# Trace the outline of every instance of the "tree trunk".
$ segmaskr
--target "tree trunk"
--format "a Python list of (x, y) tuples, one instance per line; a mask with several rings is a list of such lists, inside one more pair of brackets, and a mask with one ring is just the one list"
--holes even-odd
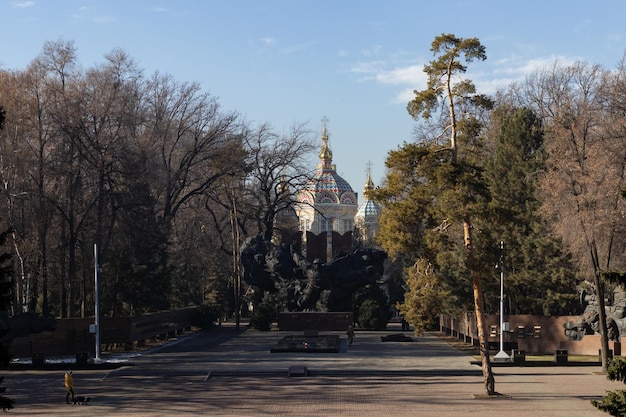
[(495, 390), (495, 381), (490, 362), (488, 343), (486, 337), (484, 315), (484, 301), (482, 291), (481, 280), (479, 274), (472, 265), (472, 229), (470, 221), (466, 218), (464, 221), (464, 234), (466, 254), (466, 261), (469, 266), (470, 273), (472, 278), (472, 282), (475, 311), (478, 333), (481, 358), (483, 377), (487, 395), (491, 396), (497, 394)]
[(452, 79), (452, 66), (454, 62), (453, 58), (448, 65), (448, 69), (446, 79), (446, 90), (448, 99), (448, 103), (450, 120), (450, 139), (451, 161), (452, 164), (456, 164), (457, 160), (457, 127), (454, 103), (454, 95), (452, 92), (451, 77)]
[(608, 365), (608, 355), (609, 349), (608, 338), (608, 334), (606, 322), (606, 315), (604, 297), (604, 291), (600, 277), (598, 272), (594, 272), (594, 280), (596, 288), (596, 296), (598, 300), (598, 311), (599, 329), (601, 345), (601, 355), (602, 371), (606, 372)]
[(597, 298), (598, 310), (599, 329), (601, 345), (601, 355), (602, 371), (606, 372), (608, 365), (608, 353), (609, 349), (608, 338), (604, 293), (604, 288), (600, 273), (600, 267), (596, 244), (595, 240), (592, 240), (591, 245), (591, 256), (594, 268), (594, 279), (596, 298)]
[(491, 366), (489, 354), (489, 349), (485, 331), (484, 308), (484, 303), (482, 294), (481, 281), (479, 274), (475, 271), (471, 271), (475, 310), (478, 331), (481, 359), (481, 364), (486, 391), (487, 395), (495, 395), (495, 382)]

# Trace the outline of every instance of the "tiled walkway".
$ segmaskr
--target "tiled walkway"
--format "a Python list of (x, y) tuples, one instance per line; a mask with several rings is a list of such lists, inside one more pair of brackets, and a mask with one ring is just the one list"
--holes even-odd
[[(357, 332), (354, 344), (347, 348), (344, 334), (341, 353), (327, 354), (270, 353), (271, 346), (287, 333), (246, 331), (238, 333), (228, 328), (192, 336), (135, 359), (134, 365), (112, 370), (75, 371), (76, 393), (92, 396), (91, 406), (65, 405), (62, 373), (47, 371), (4, 372), (7, 395), (17, 400), (16, 408), (8, 415), (19, 416), (358, 416), (491, 416), (540, 417), (557, 416), (570, 417), (609, 416), (590, 405), (590, 400), (602, 396), (606, 390), (625, 389), (623, 384), (609, 381), (599, 373), (599, 367), (494, 367), (497, 391), (505, 395), (499, 398), (485, 398), (480, 368), (470, 363), (472, 358), (451, 347), (434, 334), (414, 338), (413, 342), (381, 342), (385, 332)], [(288, 377), (289, 366), (307, 366), (308, 376)], [(217, 337), (224, 342), (217, 345), (213, 342)]]

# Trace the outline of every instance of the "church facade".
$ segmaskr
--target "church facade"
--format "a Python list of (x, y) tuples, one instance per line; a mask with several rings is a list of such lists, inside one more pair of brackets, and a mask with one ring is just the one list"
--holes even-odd
[(327, 262), (339, 256), (351, 253), (358, 242), (373, 242), (380, 212), (380, 206), (368, 198), (366, 193), (374, 187), (369, 172), (364, 192), (366, 201), (359, 207), (358, 203), (358, 194), (354, 192), (350, 184), (337, 173), (335, 164), (333, 164), (327, 129), (324, 128), (321, 137), (322, 143), (318, 154), (319, 160), (314, 177), (306, 183), (303, 189), (297, 191), (295, 208), (301, 240), (301, 252), (311, 262), (318, 260), (323, 263)]

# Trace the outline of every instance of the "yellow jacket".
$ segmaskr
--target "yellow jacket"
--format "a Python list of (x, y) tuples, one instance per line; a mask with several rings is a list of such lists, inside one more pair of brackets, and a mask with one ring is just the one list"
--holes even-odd
[(73, 379), (70, 373), (68, 372), (66, 372), (64, 378), (64, 383), (65, 387), (72, 388), (73, 388), (74, 382), (73, 384)]

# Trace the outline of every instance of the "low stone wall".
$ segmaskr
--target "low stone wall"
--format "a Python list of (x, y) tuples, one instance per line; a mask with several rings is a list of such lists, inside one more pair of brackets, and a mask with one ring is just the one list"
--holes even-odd
[[(165, 340), (191, 328), (194, 315), (197, 310), (194, 306), (189, 308), (150, 313), (137, 317), (103, 318), (100, 321), (100, 339), (101, 345), (121, 345), (127, 350), (131, 350), (134, 346), (144, 344), (146, 340), (155, 339)], [(89, 326), (94, 323), (94, 318), (84, 318), (57, 319), (55, 331), (47, 331), (13, 339), (10, 348), (10, 353), (15, 357), (32, 357), (34, 353), (42, 353), (48, 356), (72, 356), (80, 352), (95, 354), (95, 335), (89, 332)]]
[[(600, 335), (585, 335), (581, 341), (562, 341), (560, 344), (560, 349), (564, 349), (568, 351), (568, 354), (573, 354), (588, 355), (599, 354), (601, 347)], [(614, 356), (622, 356), (621, 342), (617, 342), (609, 341), (609, 348), (613, 353)]]
[[(581, 341), (570, 341), (564, 332), (564, 324), (569, 321), (577, 321), (580, 316), (554, 316), (511, 315), (503, 317), (509, 328), (503, 332), (504, 351), (515, 349), (524, 350), (528, 354), (553, 354), (558, 350), (567, 350), (569, 354), (597, 355), (600, 348), (600, 335), (585, 335)], [(458, 317), (440, 316), (440, 330), (476, 346), (478, 345), (478, 334), (475, 316), (473, 312)], [(499, 350), (500, 344), (500, 315), (485, 315), (487, 338), (491, 350)], [(621, 355), (621, 347), (619, 343), (610, 342), (609, 348), (613, 350), (615, 356)]]
[(13, 357), (31, 357), (35, 354), (40, 354), (45, 357), (56, 356), (74, 355), (79, 352), (90, 352), (93, 354), (95, 350), (95, 339), (94, 335), (89, 333), (89, 325), (94, 323), (94, 318), (75, 318), (71, 319), (57, 319), (55, 322), (55, 330), (36, 333), (32, 333), (27, 336), (12, 339), (9, 351)]
[(349, 325), (353, 324), (353, 312), (283, 312), (279, 314), (279, 330), (284, 331), (304, 331), (308, 330), (327, 331), (345, 331)]

